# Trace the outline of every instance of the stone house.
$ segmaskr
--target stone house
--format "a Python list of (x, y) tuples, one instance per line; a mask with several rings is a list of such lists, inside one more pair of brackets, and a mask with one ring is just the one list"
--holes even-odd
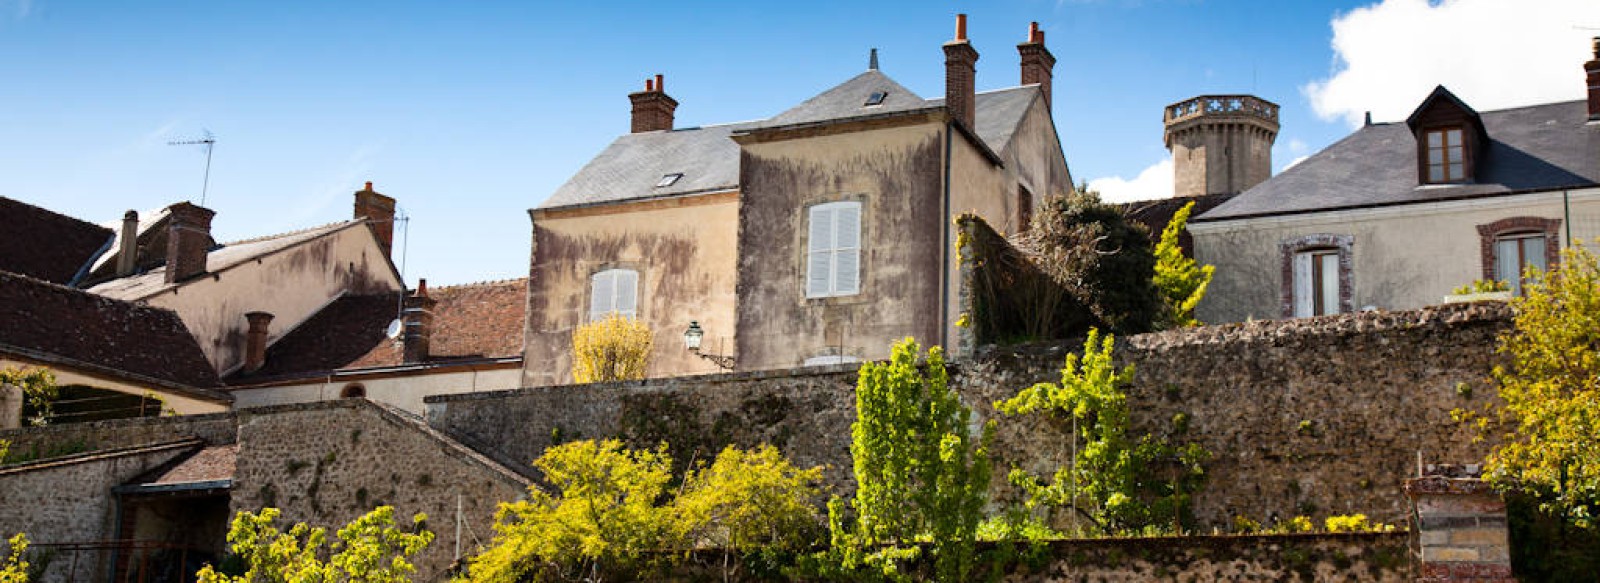
[(1190, 222), (1197, 260), (1216, 265), (1216, 276), (1197, 314), (1206, 323), (1311, 316), (1368, 309), (1405, 310), (1438, 303), (1455, 288), (1479, 280), (1505, 281), (1514, 293), (1521, 293), (1524, 270), (1555, 265), (1561, 247), (1600, 236), (1600, 42), (1597, 38), (1594, 58), (1585, 63), (1588, 99), (1481, 112), (1442, 86), (1435, 89), (1404, 122), (1372, 123), (1287, 170), (1225, 202)]
[[(885, 357), (892, 341), (912, 335), (926, 344), (950, 345), (958, 313), (954, 216), (972, 210), (1004, 233), (1024, 230), (1035, 205), (1044, 197), (1073, 189), (1049, 106), (1054, 61), (1036, 24), (1019, 48), (1020, 85), (983, 92), (975, 91), (974, 64), (979, 55), (965, 35), (965, 16), (958, 17), (956, 38), (944, 44), (946, 88), (942, 98), (923, 99), (879, 70), (875, 52), (868, 70), (765, 120), (689, 128), (673, 127), (676, 101), (666, 94), (660, 75), (632, 96), (632, 133), (621, 136), (530, 213), (533, 228), (523, 379), (525, 387), (571, 381), (571, 333), (578, 325), (613, 312), (641, 319), (655, 332), (652, 376), (779, 368)], [(706, 336), (700, 352), (685, 350), (684, 332), (696, 323)]]

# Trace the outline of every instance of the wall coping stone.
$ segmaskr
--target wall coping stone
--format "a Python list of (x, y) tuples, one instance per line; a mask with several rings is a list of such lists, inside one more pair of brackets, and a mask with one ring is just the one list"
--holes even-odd
[(198, 438), (188, 438), (151, 444), (74, 454), (27, 462), (0, 467), (0, 477), (108, 459), (178, 449), (192, 448), (197, 451), (205, 445), (204, 441)]
[(431, 395), (424, 398), (426, 404), (499, 399), (547, 391), (591, 390), (600, 389), (652, 389), (680, 383), (691, 383), (699, 385), (709, 385), (735, 383), (773, 379), (840, 376), (853, 376), (857, 374), (862, 362), (738, 372), (651, 378), (638, 380), (598, 383), (538, 386), (501, 390), (466, 393)]

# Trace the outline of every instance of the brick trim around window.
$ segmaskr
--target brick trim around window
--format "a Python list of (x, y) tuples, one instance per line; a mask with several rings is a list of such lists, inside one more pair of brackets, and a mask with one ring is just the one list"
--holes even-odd
[(1496, 240), (1501, 236), (1519, 233), (1543, 233), (1548, 240), (1545, 246), (1546, 266), (1552, 269), (1558, 265), (1561, 247), (1559, 234), (1562, 219), (1558, 218), (1526, 217), (1512, 217), (1476, 226), (1480, 239), (1481, 272), (1483, 280), (1495, 280), (1495, 263), (1494, 248)]
[(1338, 254), (1339, 276), (1339, 313), (1353, 313), (1353, 236), (1336, 234), (1312, 234), (1288, 238), (1280, 242), (1281, 268), (1280, 286), (1281, 312), (1283, 318), (1294, 318), (1294, 257), (1300, 252), (1317, 249), (1336, 249)]

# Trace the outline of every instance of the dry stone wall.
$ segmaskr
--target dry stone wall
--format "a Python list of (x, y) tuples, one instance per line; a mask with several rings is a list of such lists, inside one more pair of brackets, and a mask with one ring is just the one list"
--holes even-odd
[(462, 551), (468, 555), (490, 542), (494, 511), (499, 503), (512, 501), (525, 495), (529, 479), (449, 439), (403, 411), (357, 398), (334, 401), (240, 410), (238, 436), (239, 448), (231, 511), (256, 511), (267, 506), (282, 508), (280, 526), (300, 522), (327, 528), (331, 532), (379, 505), (394, 505), (399, 523), (409, 526), (412, 515), (425, 512), (437, 540), (414, 561), (422, 580), (437, 580), (454, 560), (456, 514), (459, 502), (464, 524)]
[[(1359, 313), (1300, 320), (1242, 323), (1120, 338), (1119, 359), (1137, 367), (1130, 400), (1135, 428), (1180, 441), (1197, 440), (1213, 454), (1207, 487), (1194, 498), (1201, 525), (1227, 528), (1238, 515), (1265, 523), (1298, 515), (1364, 513), (1379, 521), (1403, 524), (1406, 514), (1400, 482), (1414, 473), (1418, 451), (1429, 461), (1473, 462), (1482, 458), (1490, 445), (1473, 442), (1470, 430), (1451, 421), (1451, 409), (1478, 407), (1495, 392), (1486, 380), (1495, 361), (1496, 336), (1509, 327), (1510, 312), (1502, 303), (1439, 306), (1416, 311)], [(842, 496), (851, 493), (849, 448), (856, 374), (848, 367), (830, 367), (428, 397), (429, 423), (479, 448), (495, 450), (514, 460), (529, 462), (551, 444), (574, 439), (619, 437), (643, 448), (667, 440), (681, 464), (694, 455), (702, 459), (725, 446), (773, 443), (800, 465), (827, 465), (826, 479)], [(992, 403), (1036, 382), (1057, 381), (1066, 352), (1081, 350), (1080, 341), (981, 351), (972, 361), (958, 365), (952, 383), (982, 418), (993, 418)], [(1071, 457), (1067, 426), (1035, 416), (1002, 419), (995, 449), (997, 494), (1009, 496), (1004, 471), (1015, 465), (1044, 475)]]

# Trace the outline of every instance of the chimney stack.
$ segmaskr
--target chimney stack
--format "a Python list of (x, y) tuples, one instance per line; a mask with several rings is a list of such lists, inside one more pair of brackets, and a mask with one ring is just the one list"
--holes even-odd
[(116, 276), (120, 278), (131, 275), (135, 270), (137, 262), (138, 212), (129, 209), (124, 216), (119, 238), (119, 247), (116, 268)]
[(166, 283), (175, 283), (206, 273), (207, 253), (212, 243), (209, 230), (214, 211), (182, 201), (166, 208), (169, 213), (169, 227), (165, 276)]
[(1586, 73), (1588, 121), (1600, 121), (1600, 37), (1594, 37), (1592, 43), (1593, 59), (1584, 64), (1584, 69)]
[(252, 373), (260, 369), (265, 363), (265, 354), (268, 335), (268, 327), (273, 318), (273, 314), (256, 311), (244, 314), (248, 324), (248, 328), (246, 336), (246, 351), (243, 372)]
[(376, 192), (371, 181), (366, 181), (364, 189), (354, 192), (354, 208), (353, 217), (357, 219), (365, 218), (385, 255), (391, 255), (395, 214), (395, 199)]
[(426, 279), (421, 279), (415, 292), (405, 299), (402, 317), (403, 321), (403, 363), (410, 364), (425, 362), (429, 356), (433, 317), (433, 309), (437, 301), (427, 295)]
[(1053, 68), (1056, 59), (1045, 46), (1044, 31), (1040, 30), (1037, 22), (1030, 23), (1028, 40), (1017, 47), (1021, 58), (1021, 85), (1039, 84), (1047, 108), (1051, 105)]
[(969, 130), (975, 128), (975, 64), (979, 56), (967, 39), (966, 28), (966, 14), (957, 14), (956, 38), (944, 44), (943, 48), (946, 58), (946, 107), (952, 117), (965, 125)]
[(664, 75), (657, 74), (653, 80), (646, 79), (644, 91), (629, 94), (632, 107), (631, 133), (667, 130), (672, 130), (674, 122), (674, 111), (679, 103), (664, 92)]

